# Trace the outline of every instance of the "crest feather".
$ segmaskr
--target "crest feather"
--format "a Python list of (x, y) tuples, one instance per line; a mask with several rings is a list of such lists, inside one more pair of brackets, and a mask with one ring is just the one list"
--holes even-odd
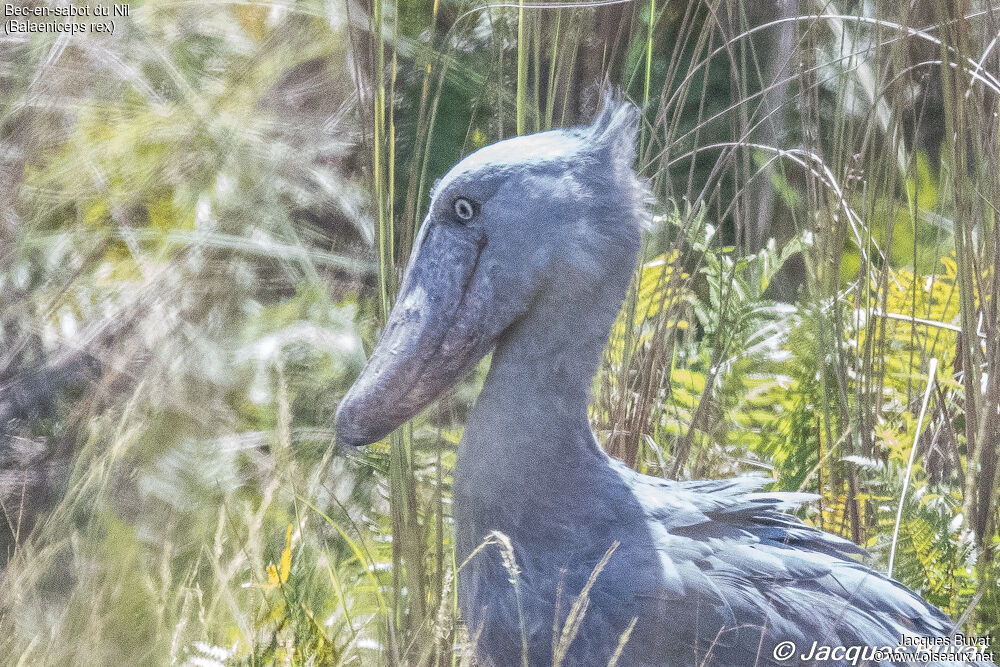
[(639, 228), (649, 229), (651, 221), (650, 207), (654, 200), (647, 180), (639, 176), (633, 168), (636, 157), (636, 145), (641, 119), (641, 111), (635, 104), (624, 99), (620, 92), (610, 87), (606, 87), (602, 108), (588, 128), (590, 149), (605, 156), (611, 169), (607, 172), (618, 187), (631, 199), (634, 219)]
[(635, 159), (636, 153), (635, 146), (638, 134), (641, 113), (636, 105), (624, 99), (618, 91), (608, 86), (605, 90), (603, 106), (591, 124), (589, 129), (595, 146), (609, 151), (614, 161), (622, 162), (630, 168)]

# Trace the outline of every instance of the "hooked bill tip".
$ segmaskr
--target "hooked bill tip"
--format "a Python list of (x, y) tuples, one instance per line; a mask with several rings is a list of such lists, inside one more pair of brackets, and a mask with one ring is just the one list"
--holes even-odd
[(337, 411), (335, 419), (335, 441), (338, 448), (356, 450), (379, 440), (381, 436), (374, 435), (362, 426), (351, 403), (349, 393), (344, 399)]

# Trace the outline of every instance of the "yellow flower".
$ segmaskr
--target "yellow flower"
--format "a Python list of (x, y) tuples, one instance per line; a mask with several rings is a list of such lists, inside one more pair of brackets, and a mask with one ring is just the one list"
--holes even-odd
[(289, 524), (286, 531), (285, 547), (282, 552), (280, 558), (280, 571), (278, 566), (271, 564), (267, 565), (268, 584), (266, 588), (270, 589), (287, 582), (290, 574), (292, 551), (292, 542), (293, 524)]

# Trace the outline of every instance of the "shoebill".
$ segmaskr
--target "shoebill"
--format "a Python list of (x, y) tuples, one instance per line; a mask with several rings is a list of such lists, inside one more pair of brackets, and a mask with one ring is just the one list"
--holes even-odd
[(854, 664), (876, 663), (868, 647), (896, 647), (903, 638), (943, 637), (951, 633), (952, 621), (911, 591), (856, 561), (862, 550), (846, 539), (812, 528), (786, 512), (813, 498), (808, 494), (760, 491), (766, 480), (673, 481), (640, 474), (603, 452), (588, 425), (588, 402), (592, 380), (634, 270), (649, 194), (632, 168), (639, 114), (634, 106), (609, 99), (592, 125), (511, 138), (483, 148), (463, 159), (436, 184), (386, 328), (361, 375), (343, 399), (336, 418), (337, 442), (355, 447), (376, 442), (421, 411), (492, 351), (492, 363), (459, 445), (453, 485), (457, 562), (462, 564), (490, 535), (505, 534), (516, 558), (518, 587), (513, 586), (499, 540), (478, 551), (458, 573), (460, 608), (481, 665), (550, 665), (567, 617), (595, 570), (579, 627), (562, 660), (563, 665), (606, 665), (617, 654), (617, 665), (736, 667), (810, 664), (827, 654), (831, 664), (847, 664), (859, 647)]

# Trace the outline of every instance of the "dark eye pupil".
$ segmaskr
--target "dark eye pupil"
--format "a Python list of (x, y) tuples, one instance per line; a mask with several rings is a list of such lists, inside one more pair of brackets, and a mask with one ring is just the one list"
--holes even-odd
[(457, 216), (463, 220), (468, 220), (472, 218), (474, 214), (474, 211), (471, 202), (463, 198), (458, 198), (454, 204), (454, 209)]

